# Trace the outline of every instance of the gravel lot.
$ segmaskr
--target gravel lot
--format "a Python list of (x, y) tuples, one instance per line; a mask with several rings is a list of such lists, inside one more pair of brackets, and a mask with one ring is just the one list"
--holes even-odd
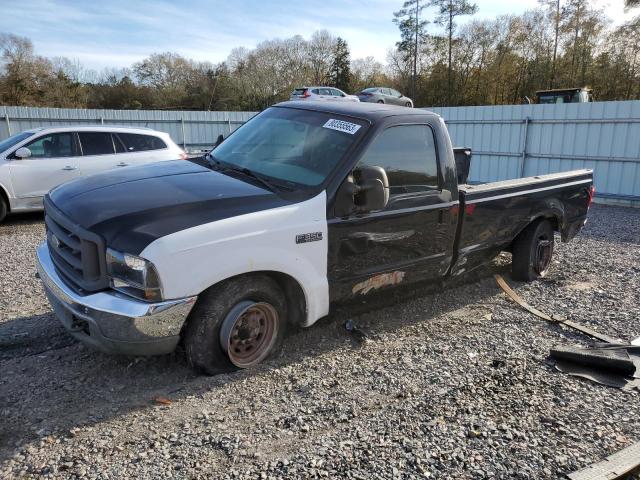
[[(177, 478), (495, 478), (556, 479), (640, 440), (640, 396), (559, 374), (547, 361), (552, 345), (584, 343), (583, 336), (546, 323), (518, 309), (499, 289), (490, 274), (501, 271), (520, 295), (540, 309), (582, 322), (610, 335), (628, 339), (640, 336), (640, 210), (595, 206), (583, 234), (572, 243), (559, 245), (550, 277), (527, 285), (510, 281), (506, 256), (442, 291), (420, 287), (368, 298), (367, 302), (342, 306), (312, 328), (290, 334), (282, 355), (259, 369), (214, 377), (194, 376), (179, 354), (154, 358), (113, 357), (93, 352), (69, 337), (52, 315), (34, 272), (34, 248), (43, 236), (42, 215), (14, 217), (0, 227), (0, 477)], [(367, 335), (362, 342), (343, 328), (349, 318)]]

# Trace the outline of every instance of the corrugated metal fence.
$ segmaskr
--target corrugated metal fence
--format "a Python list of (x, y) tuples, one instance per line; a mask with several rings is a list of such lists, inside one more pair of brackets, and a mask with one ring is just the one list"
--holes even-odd
[(128, 110), (106, 110), (10, 107), (0, 107), (0, 114), (4, 117), (0, 125), (0, 139), (27, 129), (43, 126), (57, 126), (77, 124), (82, 125), (123, 125), (150, 128), (169, 133), (176, 143), (191, 151), (211, 148), (220, 133), (226, 136), (255, 114), (251, 112), (162, 111)]
[[(486, 182), (582, 168), (593, 169), (599, 199), (640, 206), (640, 101), (622, 102), (598, 102), (587, 104), (493, 106), (477, 107), (431, 108), (447, 121), (454, 145), (473, 148), (474, 153), (470, 177), (471, 182)], [(11, 107), (0, 107), (0, 114), (5, 118), (0, 124), (0, 139), (6, 138), (9, 134), (39, 126), (77, 124), (115, 124), (147, 127), (168, 132), (177, 143), (192, 151), (211, 147), (219, 134), (227, 135), (254, 115), (254, 112), (224, 112), (93, 110)]]
[(473, 155), (470, 182), (487, 182), (583, 168), (593, 169), (598, 199), (613, 203), (632, 204), (640, 206), (640, 101), (600, 102), (580, 104), (494, 106), (472, 107), (436, 108), (429, 109), (441, 115), (447, 123), (454, 145), (473, 148)]

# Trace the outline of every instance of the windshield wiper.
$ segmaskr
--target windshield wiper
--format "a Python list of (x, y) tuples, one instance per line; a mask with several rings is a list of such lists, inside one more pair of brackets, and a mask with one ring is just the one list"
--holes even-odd
[(277, 193), (280, 189), (264, 178), (260, 175), (245, 167), (241, 167), (223, 162), (215, 158), (213, 155), (209, 154), (208, 156), (208, 160), (212, 168), (223, 170), (229, 170), (238, 172), (252, 178), (260, 183), (269, 190), (275, 193)]
[(271, 183), (260, 175), (256, 173), (245, 167), (234, 167), (233, 170), (239, 171), (244, 174), (256, 180), (264, 186), (269, 190), (275, 193), (279, 191), (279, 188), (276, 187)]

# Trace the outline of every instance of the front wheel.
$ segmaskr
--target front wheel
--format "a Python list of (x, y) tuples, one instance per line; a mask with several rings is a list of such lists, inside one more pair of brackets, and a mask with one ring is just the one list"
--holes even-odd
[(512, 275), (515, 280), (526, 281), (532, 281), (547, 274), (550, 266), (554, 248), (554, 233), (552, 225), (548, 220), (543, 219), (535, 222), (530, 225), (522, 232), (518, 236), (513, 244), (512, 253)]
[(265, 275), (256, 275), (235, 278), (210, 288), (202, 294), (190, 315), (184, 336), (184, 342), (187, 359), (190, 365), (198, 370), (211, 375), (238, 369), (251, 368), (273, 355), (279, 348), (285, 333), (286, 319), (286, 303), (282, 291), (275, 281)]
[(384, 104), (384, 101), (382, 100), (378, 100), (377, 103), (380, 104)]
[(411, 108), (412, 106), (411, 102), (406, 102), (405, 106)]

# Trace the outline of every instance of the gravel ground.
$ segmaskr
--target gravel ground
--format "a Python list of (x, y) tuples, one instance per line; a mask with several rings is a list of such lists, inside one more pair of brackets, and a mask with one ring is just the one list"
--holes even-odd
[[(195, 376), (180, 354), (151, 358), (114, 357), (92, 352), (69, 337), (52, 315), (34, 273), (33, 250), (44, 234), (41, 215), (12, 218), (0, 228), (0, 477), (177, 478), (493, 478), (556, 479), (640, 440), (640, 396), (560, 374), (549, 364), (548, 351), (555, 344), (584, 344), (582, 335), (546, 323), (518, 309), (499, 290), (490, 274), (500, 271), (522, 297), (544, 311), (565, 316), (613, 336), (629, 339), (640, 335), (640, 210), (595, 206), (583, 234), (570, 244), (559, 244), (549, 278), (528, 284), (513, 283), (508, 277), (508, 257), (500, 257), (492, 265), (442, 290), (418, 286), (368, 298), (367, 303), (343, 305), (312, 328), (291, 333), (281, 356), (257, 369), (214, 377)], [(364, 341), (347, 332), (342, 325), (350, 318), (366, 335)]]

